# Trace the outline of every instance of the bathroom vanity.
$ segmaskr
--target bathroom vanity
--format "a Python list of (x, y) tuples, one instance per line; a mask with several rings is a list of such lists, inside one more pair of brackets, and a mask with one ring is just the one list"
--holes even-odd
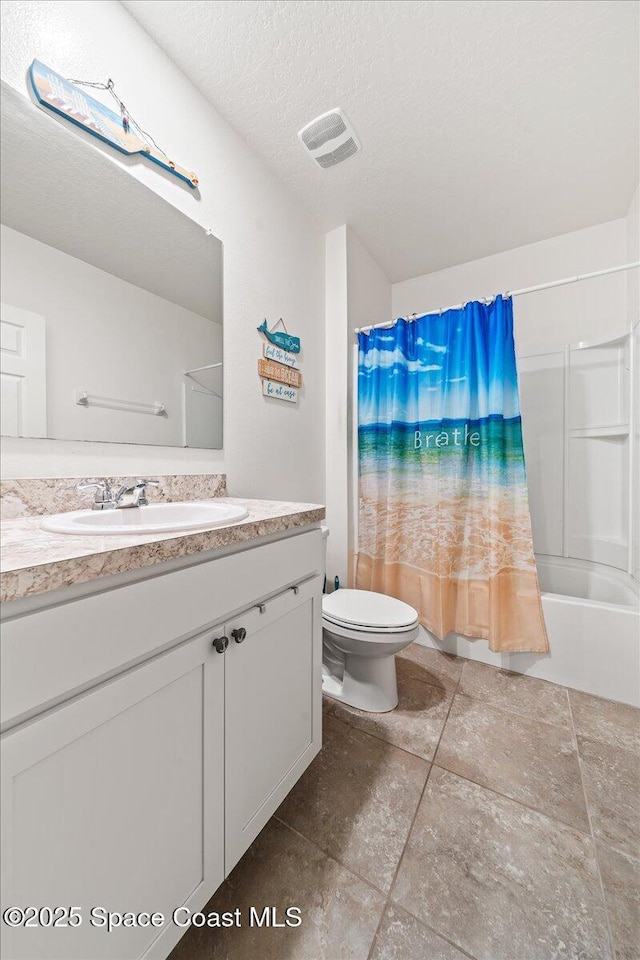
[[(2, 907), (60, 907), (58, 927), (44, 913), (28, 928), (4, 929), (5, 956), (15, 958), (165, 958), (187, 928), (171, 921), (177, 907), (180, 923), (209, 900), (321, 747), (321, 507), (271, 504), (249, 501), (248, 520), (231, 527), (177, 537), (133, 538), (130, 547), (101, 543), (99, 555), (69, 556), (81, 540), (42, 533), (39, 516), (12, 522), (26, 529), (34, 549), (44, 542), (55, 555), (40, 580), (9, 570), (2, 637)], [(104, 912), (162, 914), (163, 919), (106, 931)]]
[[(3, 958), (99, 960), (166, 957), (187, 928), (189, 912), (201, 910), (321, 748), (321, 506), (227, 499), (224, 475), (184, 476), (7, 480), (2, 485), (1, 787), (2, 907), (28, 911), (0, 924)], [(3, 400), (0, 433), (13, 438), (135, 444), (144, 463), (144, 445), (211, 450), (223, 447), (223, 242), (106, 156), (3, 83), (2, 338)], [(104, 918), (110, 913), (133, 916), (108, 933)], [(33, 262), (38, 262), (40, 282), (33, 284)]]

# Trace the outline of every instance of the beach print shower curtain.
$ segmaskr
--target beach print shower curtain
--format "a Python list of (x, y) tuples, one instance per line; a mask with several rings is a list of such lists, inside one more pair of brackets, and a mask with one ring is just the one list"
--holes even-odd
[(511, 299), (499, 297), (489, 304), (476, 302), (451, 310), (359, 334), (358, 397), (359, 487), (360, 496), (356, 587), (393, 595), (417, 608), (423, 625), (440, 639), (451, 631), (475, 638), (487, 638), (492, 651), (548, 651), (531, 535), (517, 383)]

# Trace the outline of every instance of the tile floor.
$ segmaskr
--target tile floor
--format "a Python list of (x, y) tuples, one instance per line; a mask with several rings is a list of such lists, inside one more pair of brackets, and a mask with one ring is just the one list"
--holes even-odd
[(265, 929), (190, 930), (171, 954), (171, 960), (462, 960), (640, 960), (640, 711), (540, 681), (457, 658), (414, 644), (397, 658), (400, 704), (391, 714), (371, 715), (324, 700), (324, 748), (206, 908), (218, 911), (268, 904), (300, 906), (304, 922), (299, 928)]

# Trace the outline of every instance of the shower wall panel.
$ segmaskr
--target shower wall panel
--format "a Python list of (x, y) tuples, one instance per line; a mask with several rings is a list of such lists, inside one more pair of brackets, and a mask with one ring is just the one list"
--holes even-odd
[(548, 354), (520, 358), (518, 363), (523, 433), (530, 508), (535, 552), (544, 554), (563, 556), (564, 422), (564, 351)]

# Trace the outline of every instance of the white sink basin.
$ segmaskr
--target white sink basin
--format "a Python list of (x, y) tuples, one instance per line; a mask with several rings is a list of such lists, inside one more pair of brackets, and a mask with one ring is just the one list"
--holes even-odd
[(47, 517), (42, 521), (41, 528), (50, 532), (78, 535), (121, 535), (154, 534), (207, 529), (229, 525), (245, 518), (248, 514), (247, 510), (239, 506), (209, 501), (199, 502), (155, 504), (139, 507), (98, 511), (88, 510), (69, 512)]

